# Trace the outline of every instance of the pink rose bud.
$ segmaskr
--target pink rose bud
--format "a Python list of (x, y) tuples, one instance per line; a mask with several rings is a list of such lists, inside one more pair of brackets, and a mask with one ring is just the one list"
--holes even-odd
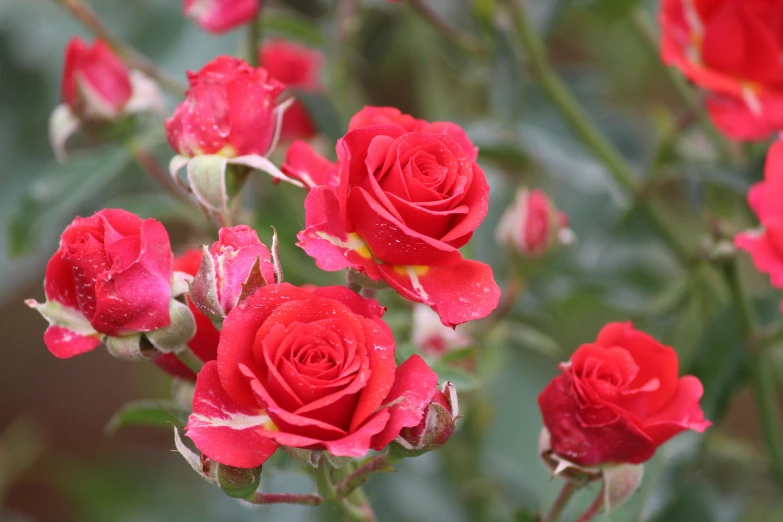
[(203, 29), (211, 33), (220, 33), (225, 32), (252, 21), (258, 13), (261, 5), (261, 0), (183, 0), (183, 12), (185, 16), (191, 18)]
[(178, 173), (183, 167), (187, 167), (187, 190), (191, 191), (201, 207), (220, 222), (224, 222), (229, 212), (229, 201), (234, 196), (229, 187), (241, 187), (249, 168), (260, 170), (280, 179), (302, 187), (302, 183), (289, 177), (279, 170), (267, 157), (273, 150), (279, 137), (283, 114), (293, 99), (278, 105), (275, 100), (284, 91), (284, 85), (271, 77), (264, 68), (253, 68), (242, 60), (226, 56), (220, 56), (209, 63), (197, 73), (189, 73), (190, 88), (185, 99), (166, 122), (167, 137), (170, 145), (178, 154), (170, 161), (170, 173), (178, 184), (183, 185)]
[[(281, 39), (275, 39), (265, 43), (259, 53), (259, 63), (264, 66), (272, 77), (283, 83), (289, 88), (309, 92), (319, 92), (323, 90), (320, 79), (320, 72), (324, 56), (319, 52), (295, 43)], [(318, 132), (304, 105), (295, 101), (285, 113), (281, 130), (281, 139), (288, 141), (298, 139), (306, 139), (314, 136)]]
[(522, 189), (518, 191), (514, 202), (504, 213), (496, 230), (496, 241), (502, 245), (518, 250), (522, 255), (531, 257), (543, 255), (557, 244), (567, 244), (573, 241), (573, 233), (568, 227), (568, 219), (566, 215), (555, 207), (543, 191), (536, 189), (532, 190)]
[(103, 41), (97, 39), (91, 47), (79, 37), (73, 37), (66, 47), (64, 68), (61, 89), (62, 100), (71, 107), (74, 112), (85, 117), (100, 119), (113, 119), (117, 117), (131, 97), (132, 89), (128, 68)]
[(413, 308), (412, 340), (417, 349), (426, 355), (438, 357), (450, 350), (469, 346), (473, 339), (462, 329), (450, 328), (442, 324), (437, 313), (425, 305), (415, 304)]
[(456, 389), (451, 382), (447, 382), (443, 387), (442, 391), (437, 391), (427, 408), (426, 412), (420, 423), (414, 427), (403, 428), (395, 441), (400, 447), (395, 447), (395, 451), (405, 456), (414, 456), (440, 448), (448, 441), (455, 429), (455, 424), (459, 415)]
[(62, 234), (59, 248), (47, 265), (45, 281), (46, 303), (40, 304), (30, 299), (26, 303), (40, 312), (51, 323), (43, 338), (47, 346), (56, 357), (67, 358), (92, 350), (104, 339), (112, 354), (128, 357), (142, 357), (141, 332), (152, 346), (163, 352), (182, 350), (195, 332), (194, 319), (186, 305), (174, 299), (172, 271), (173, 259), (168, 235), (162, 224), (152, 218), (144, 220), (124, 210), (105, 209), (88, 218), (76, 218)]
[(191, 286), (191, 298), (196, 306), (217, 325), (222, 325), (222, 319), (242, 300), (259, 288), (268, 284), (275, 284), (277, 277), (275, 267), (269, 249), (261, 243), (255, 231), (248, 226), (240, 225), (229, 228), (221, 228), (219, 232), (219, 240), (208, 249), (204, 245), (201, 266)]
[(217, 154), (227, 158), (255, 154), (263, 156), (269, 151), (275, 137), (277, 125), (276, 100), (284, 89), (284, 85), (271, 77), (265, 68), (253, 68), (242, 60), (227, 56), (219, 56), (198, 72), (188, 74), (190, 86), (186, 99), (178, 105), (174, 113), (166, 122), (167, 138), (172, 148), (182, 156), (190, 157), (211, 154)]
[(162, 96), (156, 83), (142, 72), (128, 68), (103, 40), (96, 40), (91, 46), (78, 37), (72, 37), (66, 48), (61, 88), (62, 104), (55, 109), (50, 118), (50, 141), (59, 159), (63, 159), (65, 142), (83, 123), (93, 124), (110, 122), (131, 114), (150, 111), (162, 112)]

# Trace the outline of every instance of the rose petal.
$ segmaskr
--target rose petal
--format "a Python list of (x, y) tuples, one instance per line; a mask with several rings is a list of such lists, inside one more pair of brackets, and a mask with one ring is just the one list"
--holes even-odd
[[(286, 151), (285, 159), (281, 169), (284, 173), (295, 179), (302, 181), (308, 189), (322, 185), (337, 187), (339, 183), (337, 166), (314, 151), (310, 145), (301, 141), (295, 141)], [(288, 118), (291, 108), (284, 117)]]
[(469, 260), (463, 260), (451, 265), (432, 267), (404, 267), (385, 264), (378, 266), (385, 281), (405, 298), (426, 304), (438, 313), (443, 324), (447, 326), (454, 326), (469, 321), (486, 317), (497, 307), (500, 297), (500, 290), (494, 279), (491, 267), (481, 262)]
[(226, 465), (242, 468), (254, 468), (266, 461), (277, 448), (278, 444), (268, 436), (269, 431), (265, 428), (269, 423), (269, 417), (259, 408), (246, 408), (234, 402), (223, 389), (215, 362), (209, 362), (199, 371), (193, 402), (193, 411), (186, 426), (186, 435), (193, 440), (199, 450), (210, 459)]
[(417, 355), (413, 355), (397, 368), (393, 385), (384, 403), (393, 405), (389, 408), (390, 416), (389, 421), (382, 432), (374, 437), (372, 443), (373, 449), (380, 451), (390, 443), (400, 432), (404, 428), (417, 426), (421, 421), (428, 406), (437, 391), (438, 375)]
[(698, 378), (691, 376), (685, 376), (680, 379), (675, 396), (654, 415), (645, 420), (644, 430), (653, 440), (655, 445), (660, 445), (675, 435), (690, 428), (702, 434), (712, 423), (704, 418), (704, 414), (699, 404), (701, 398), (703, 394), (703, 387)]
[(55, 357), (62, 358), (69, 358), (95, 349), (101, 342), (100, 337), (96, 335), (82, 335), (62, 327), (52, 325), (48, 327), (44, 335), (44, 342), (48, 349)]

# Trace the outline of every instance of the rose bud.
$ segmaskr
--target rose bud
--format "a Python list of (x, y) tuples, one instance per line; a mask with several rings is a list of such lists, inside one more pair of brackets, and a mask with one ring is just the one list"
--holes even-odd
[(783, 16), (783, 4), (776, 0), (741, 1), (733, 0), (664, 0), (661, 5), (660, 20), (662, 32), (661, 54), (664, 62), (679, 69), (687, 78), (708, 92), (707, 109), (715, 125), (729, 137), (739, 140), (762, 140), (783, 128), (783, 67), (779, 58), (783, 53), (783, 41), (780, 37), (779, 19)]
[(543, 191), (536, 189), (532, 190), (520, 189), (517, 193), (514, 203), (506, 209), (496, 230), (496, 239), (498, 243), (508, 248), (514, 249), (524, 256), (539, 256), (551, 250), (555, 245), (570, 243), (573, 239), (573, 234), (568, 227), (568, 219), (566, 215), (555, 207)]
[(395, 440), (399, 447), (393, 450), (405, 456), (416, 456), (440, 448), (449, 440), (455, 429), (456, 421), (459, 416), (458, 401), (456, 389), (451, 382), (446, 382), (442, 390), (437, 392), (428, 406), (425, 416), (417, 426), (403, 429)]
[[(259, 52), (259, 63), (266, 68), (271, 77), (285, 84), (287, 88), (291, 88), (306, 92), (321, 92), (323, 88), (320, 79), (320, 73), (323, 60), (323, 55), (319, 52), (295, 43), (281, 39), (275, 39), (265, 43)], [(317, 130), (304, 105), (300, 102), (294, 101), (284, 114), (280, 136), (282, 140), (306, 139), (315, 136)]]
[(183, 12), (185, 16), (191, 18), (203, 29), (211, 33), (220, 33), (232, 30), (238, 26), (249, 23), (255, 19), (261, 7), (261, 0), (183, 0)]
[(253, 495), (260, 485), (262, 466), (254, 468), (239, 468), (222, 464), (218, 464), (216, 477), (217, 483), (224, 493), (229, 496), (235, 498), (246, 498)]
[(94, 126), (115, 121), (124, 116), (147, 111), (162, 112), (162, 97), (156, 83), (142, 72), (129, 69), (102, 40), (96, 40), (92, 46), (77, 37), (72, 37), (66, 48), (61, 88), (62, 104), (55, 109), (50, 118), (50, 141), (58, 159), (64, 158), (64, 146), (68, 138), (82, 125)]
[(416, 303), (413, 307), (412, 334), (412, 340), (415, 347), (426, 355), (437, 357), (441, 356), (449, 350), (467, 347), (472, 343), (472, 338), (463, 329), (450, 328), (442, 324), (437, 314), (427, 306)]
[[(306, 228), (298, 234), (299, 244), (314, 259), (319, 268), (329, 271), (351, 268), (364, 273), (374, 281), (382, 281), (409, 300), (426, 304), (438, 313), (442, 323), (450, 326), (485, 317), (498, 305), (500, 293), (489, 265), (463, 258), (458, 249), (466, 244), (487, 213), (489, 188), (483, 171), (475, 161), (477, 151), (461, 128), (451, 123), (429, 123), (388, 108), (367, 107), (352, 118), (348, 132), (337, 144), (337, 165), (324, 159), (313, 161), (318, 155), (304, 144), (298, 146), (296, 154), (288, 154), (284, 168), (327, 183), (312, 186), (305, 202)], [(329, 177), (334, 175), (338, 178), (333, 184)]]
[(253, 468), (262, 464), (279, 446), (325, 451), (336, 457), (357, 457), (365, 455), (370, 449), (382, 450), (406, 428), (418, 426), (437, 391), (437, 375), (415, 354), (398, 367), (395, 360), (395, 343), (390, 328), (380, 319), (384, 309), (374, 300), (364, 298), (345, 287), (323, 287), (307, 290), (284, 283), (263, 286), (231, 310), (225, 319), (216, 361), (207, 363), (198, 375), (192, 413), (186, 427), (187, 435), (204, 455), (219, 463), (241, 468)]
[(144, 219), (123, 210), (105, 209), (88, 218), (76, 218), (62, 234), (59, 248), (47, 265), (45, 281), (46, 303), (40, 304), (30, 299), (26, 303), (40, 312), (51, 323), (43, 338), (52, 355), (67, 358), (92, 350), (104, 339), (111, 354), (127, 358), (141, 358), (150, 347), (162, 352), (181, 351), (194, 334), (194, 318), (186, 305), (175, 299), (179, 291), (173, 291), (172, 268), (173, 258), (166, 229), (155, 219)]
[(755, 230), (742, 232), (735, 237), (734, 246), (750, 253), (757, 270), (769, 274), (772, 286), (783, 289), (783, 201), (780, 196), (783, 192), (783, 141), (779, 140), (773, 144), (769, 150), (766, 161), (764, 180), (751, 188), (748, 193), (748, 202), (760, 221), (760, 227)]
[(699, 404), (703, 391), (701, 382), (694, 376), (678, 377), (678, 357), (674, 349), (635, 329), (631, 323), (611, 323), (603, 328), (594, 343), (580, 346), (567, 362), (560, 365), (563, 372), (544, 389), (538, 399), (545, 426), (549, 433), (552, 453), (569, 462), (581, 467), (599, 467), (609, 463), (641, 464), (651, 458), (658, 447), (675, 435), (687, 429), (702, 432), (712, 424), (705, 419)]
[(263, 285), (276, 283), (276, 271), (269, 249), (261, 243), (255, 231), (248, 226), (241, 225), (229, 228), (220, 228), (219, 233), (219, 240), (213, 243), (210, 249), (204, 246), (200, 268), (193, 281), (190, 294), (196, 306), (217, 325), (221, 325), (224, 317), (241, 301)]
[[(178, 154), (170, 162), (170, 173), (179, 184), (178, 171), (187, 166), (188, 189), (192, 191), (201, 206), (215, 216), (224, 216), (228, 214), (229, 186), (241, 187), (249, 168), (261, 170), (277, 178), (301, 186), (301, 183), (288, 177), (267, 159), (276, 144), (284, 111), (290, 103), (277, 104), (276, 100), (284, 88), (283, 84), (273, 79), (264, 68), (254, 68), (242, 60), (227, 56), (221, 56), (213, 60), (198, 72), (188, 74), (190, 88), (184, 101), (179, 104), (174, 113), (165, 123), (168, 142)], [(226, 182), (227, 172), (234, 176), (233, 183)]]
[[(197, 308), (188, 295), (186, 295), (189, 308), (195, 319), (196, 331), (192, 339), (186, 343), (188, 347), (198, 359), (204, 362), (216, 359), (219, 339), (219, 332), (212, 323), (210, 319)], [(159, 355), (153, 362), (171, 376), (195, 382), (196, 374), (189, 368), (173, 353)], [(190, 249), (174, 260), (174, 271), (184, 273), (192, 276), (196, 275), (200, 267), (202, 259), (202, 251), (197, 249)]]

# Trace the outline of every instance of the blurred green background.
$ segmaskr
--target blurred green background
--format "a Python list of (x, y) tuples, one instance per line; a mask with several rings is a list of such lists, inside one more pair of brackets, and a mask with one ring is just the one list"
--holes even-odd
[[(407, 5), (375, 0), (359, 1), (355, 16), (343, 17), (332, 0), (266, 1), (264, 34), (296, 39), (325, 53), (324, 94), (307, 102), (324, 134), (319, 141), (328, 151), (352, 114), (364, 105), (392, 105), (423, 119), (456, 121), (482, 150), (479, 161), (492, 183), (490, 213), (468, 249), (473, 257), (492, 263), (500, 284), (512, 270), (524, 277), (527, 288), (504, 325), (488, 336), (476, 330), (477, 375), (454, 374), (463, 401), (461, 429), (443, 450), (401, 463), (398, 473), (374, 476), (367, 489), (380, 521), (529, 521), (527, 513), (549, 506), (559, 487), (537, 461), (537, 441), (541, 423), (535, 397), (577, 345), (590, 341), (605, 322), (629, 319), (679, 350), (683, 372), (699, 375), (705, 386), (704, 410), (716, 424), (704, 437), (687, 433), (663, 447), (647, 466), (644, 486), (622, 509), (598, 520), (676, 522), (783, 521), (783, 504), (760, 439), (754, 405), (747, 390), (747, 358), (725, 289), (704, 271), (682, 269), (605, 170), (574, 135), (528, 73), (502, 1), (487, 0), (432, 0), (427, 3), (449, 24), (482, 43), (484, 52), (470, 55), (444, 38)], [(213, 240), (201, 215), (174, 202), (153, 184), (121, 146), (94, 147), (77, 139), (68, 164), (57, 166), (47, 141), (47, 118), (58, 102), (63, 49), (70, 35), (91, 36), (52, 0), (0, 0), (0, 303), (0, 521), (105, 522), (158, 521), (333, 520), (329, 508), (255, 507), (230, 499), (195, 475), (174, 451), (170, 429), (128, 427), (108, 436), (103, 429), (114, 412), (131, 399), (168, 397), (171, 381), (152, 365), (121, 363), (100, 350), (65, 362), (51, 357), (41, 341), (45, 323), (22, 304), (24, 297), (42, 298), (43, 269), (64, 226), (74, 217), (113, 205), (165, 221), (179, 250)], [(738, 148), (743, 160), (733, 166), (719, 159), (678, 96), (638, 24), (640, 13), (654, 21), (656, 3), (630, 0), (529, 0), (527, 4), (558, 71), (604, 132), (648, 182), (646, 187), (676, 213), (678, 229), (695, 245), (713, 218), (751, 225), (743, 199), (746, 188), (761, 176), (764, 146)], [(179, 0), (94, 0), (90, 3), (114, 32), (183, 80), (185, 69), (197, 69), (217, 54), (245, 52), (244, 31), (212, 37), (181, 17)], [(540, 262), (511, 266), (494, 241), (494, 228), (519, 183), (542, 187), (569, 216), (579, 242)], [(340, 284), (342, 275), (320, 273), (294, 243), (303, 222), (302, 193), (258, 177), (246, 190), (262, 240), (277, 226), (288, 281)], [(281, 457), (265, 466), (263, 488), (268, 491), (311, 492), (313, 484), (297, 465)], [(401, 350), (408, 350), (410, 311), (400, 299), (383, 295)], [(747, 266), (759, 306), (768, 321), (775, 317), (780, 298)], [(163, 163), (171, 156), (158, 120), (141, 125), (142, 136)], [(577, 498), (583, 509), (597, 491), (594, 487)]]

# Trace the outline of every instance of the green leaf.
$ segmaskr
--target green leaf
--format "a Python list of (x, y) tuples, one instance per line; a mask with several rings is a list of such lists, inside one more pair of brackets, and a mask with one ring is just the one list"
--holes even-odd
[(140, 400), (127, 403), (118, 411), (112, 417), (107, 424), (105, 430), (107, 434), (113, 434), (121, 427), (138, 425), (162, 427), (168, 428), (172, 425), (182, 429), (187, 422), (188, 412), (182, 409), (172, 401), (166, 400)]
[(98, 151), (87, 153), (69, 158), (67, 164), (51, 166), (51, 173), (36, 180), (28, 186), (8, 224), (9, 229), (10, 249), (13, 255), (18, 255), (34, 250), (41, 235), (52, 228), (59, 228), (65, 222), (73, 218), (75, 213), (89, 202), (115, 179), (131, 161), (124, 149), (107, 147)]
[(313, 120), (318, 129), (335, 142), (345, 134), (346, 127), (336, 110), (332, 102), (324, 94), (303, 91), (299, 90), (295, 90), (295, 97), (302, 103)]
[(512, 518), (512, 522), (537, 522), (540, 520), (537, 514), (523, 508), (520, 508), (513, 513)]

